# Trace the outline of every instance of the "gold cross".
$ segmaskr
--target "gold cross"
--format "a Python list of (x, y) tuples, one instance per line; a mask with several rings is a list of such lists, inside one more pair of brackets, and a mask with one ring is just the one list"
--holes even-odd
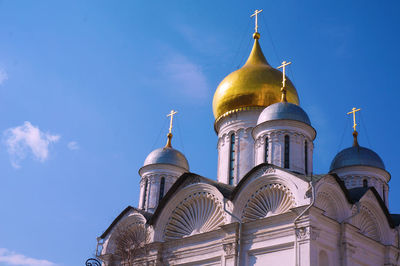
[(285, 68), (286, 66), (291, 64), (291, 62), (289, 62), (283, 61), (281, 65), (277, 67), (278, 69), (281, 68), (283, 69), (282, 74), (283, 72), (283, 76), (282, 85), (284, 89), (285, 87), (285, 80), (286, 82), (285, 73)]
[(170, 117), (170, 122), (169, 133), (172, 134), (171, 131), (172, 133), (173, 119), (174, 115), (178, 113), (177, 111), (171, 110), (169, 114), (166, 116), (169, 117), (170, 115), (171, 119)]
[(254, 13), (249, 17), (251, 17), (255, 16), (255, 31), (257, 34), (258, 30), (258, 14), (262, 12), (264, 10), (258, 10), (256, 9)]
[(362, 109), (357, 109), (354, 107), (353, 107), (351, 112), (346, 113), (349, 114), (353, 114), (353, 128), (355, 132), (356, 130), (356, 125), (357, 127), (356, 121), (356, 117), (355, 113), (361, 110)]
[(277, 67), (278, 69), (281, 68), (283, 69), (282, 74), (283, 74), (282, 83), (281, 93), (282, 91), (282, 97), (281, 101), (283, 102), (287, 102), (286, 95), (286, 89), (285, 85), (286, 79), (285, 71), (286, 67), (285, 69), (286, 66), (291, 64), (291, 62), (289, 62), (283, 61), (281, 65)]

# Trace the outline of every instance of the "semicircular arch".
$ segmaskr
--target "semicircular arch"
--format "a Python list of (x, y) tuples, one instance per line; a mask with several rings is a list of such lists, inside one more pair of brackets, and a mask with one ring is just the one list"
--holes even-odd
[(226, 223), (226, 214), (223, 209), (223, 195), (212, 185), (202, 183), (200, 184), (197, 183), (184, 188), (177, 193), (166, 205), (158, 218), (154, 228), (154, 241), (160, 241), (178, 239), (213, 230)]
[(318, 181), (315, 188), (316, 194), (315, 206), (323, 210), (325, 215), (340, 222), (347, 217), (351, 215), (351, 205), (348, 201), (343, 191), (338, 183), (334, 178), (330, 176), (326, 176)]
[(270, 174), (255, 178), (246, 184), (239, 192), (234, 201), (233, 213), (236, 217), (240, 217), (244, 221), (249, 221), (283, 213), (296, 206), (300, 200), (298, 185), (294, 183), (291, 179), (284, 175), (279, 175), (275, 174)]
[(114, 254), (116, 251), (118, 239), (121, 235), (122, 234), (128, 230), (133, 231), (138, 231), (134, 229), (134, 228), (138, 226), (140, 227), (140, 231), (143, 231), (144, 227), (146, 227), (146, 221), (145, 217), (141, 214), (136, 212), (133, 212), (129, 213), (119, 221), (110, 233), (103, 246), (103, 248), (102, 253), (107, 254)]

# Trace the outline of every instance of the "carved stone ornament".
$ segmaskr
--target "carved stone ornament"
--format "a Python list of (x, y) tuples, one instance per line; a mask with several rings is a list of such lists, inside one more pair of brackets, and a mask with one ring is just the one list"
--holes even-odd
[(308, 227), (300, 227), (302, 228), (297, 228), (295, 229), (296, 235), (296, 237), (300, 240), (304, 240), (309, 238), (310, 236), (310, 228)]
[(233, 255), (234, 255), (236, 250), (236, 246), (235, 243), (225, 243), (227, 244), (223, 244), (223, 246), (224, 252), (226, 256)]
[(263, 176), (264, 175), (272, 174), (276, 172), (276, 169), (272, 167), (270, 167), (266, 168), (263, 172)]
[(294, 206), (295, 202), (294, 197), (290, 191), (287, 187), (281, 184), (267, 184), (256, 191), (251, 197), (248, 201), (245, 207), (243, 212), (242, 219), (245, 222), (267, 217), (278, 214), (286, 212)]
[(165, 240), (177, 239), (214, 230), (225, 223), (225, 214), (221, 202), (211, 194), (206, 192), (198, 192), (189, 196), (176, 206), (165, 228)]
[(361, 206), (360, 211), (361, 212), (357, 214), (353, 217), (352, 222), (352, 224), (359, 228), (360, 232), (361, 233), (377, 241), (380, 241), (380, 232), (379, 228), (378, 223), (375, 218), (373, 213), (365, 206)]
[(347, 256), (352, 257), (352, 255), (356, 253), (357, 249), (357, 246), (348, 241), (347, 241), (345, 242), (344, 243), (344, 247), (347, 254)]
[(316, 240), (319, 237), (320, 233), (320, 229), (319, 229), (315, 227), (311, 227), (310, 237), (312, 240)]

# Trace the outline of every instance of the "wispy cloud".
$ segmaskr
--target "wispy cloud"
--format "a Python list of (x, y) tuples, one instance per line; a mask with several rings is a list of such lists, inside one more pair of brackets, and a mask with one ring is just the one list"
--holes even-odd
[(224, 42), (220, 38), (220, 34), (215, 34), (209, 29), (204, 30), (200, 28), (191, 26), (186, 24), (180, 23), (174, 26), (174, 27), (179, 34), (181, 35), (188, 44), (199, 52), (205, 55), (209, 55), (220, 54), (225, 48)]
[(73, 150), (79, 150), (80, 148), (77, 142), (76, 141), (72, 141), (67, 144), (68, 149)]
[(47, 133), (43, 132), (37, 127), (33, 126), (30, 122), (26, 121), (23, 125), (12, 128), (7, 129), (4, 133), (5, 141), (6, 146), (11, 159), (11, 163), (14, 168), (20, 168), (20, 161), (23, 160), (30, 152), (34, 158), (41, 162), (43, 162), (48, 159), (49, 153), (49, 145), (56, 142), (60, 139), (60, 135), (54, 135)]
[(173, 53), (168, 56), (164, 62), (161, 69), (162, 75), (170, 87), (174, 88), (175, 91), (185, 96), (192, 98), (199, 99), (203, 99), (207, 97), (208, 91), (208, 85), (207, 80), (200, 66), (190, 60), (185, 56), (181, 54), (177, 53)]
[(28, 257), (24, 255), (20, 254), (17, 253), (4, 248), (0, 248), (0, 262), (2, 266), (4, 262), (6, 266), (7, 265), (17, 265), (22, 266), (26, 265), (33, 266), (55, 266), (56, 264), (47, 260), (37, 259)]
[(4, 69), (0, 69), (0, 84), (1, 86), (4, 82), (4, 81), (8, 79), (8, 76), (5, 70)]

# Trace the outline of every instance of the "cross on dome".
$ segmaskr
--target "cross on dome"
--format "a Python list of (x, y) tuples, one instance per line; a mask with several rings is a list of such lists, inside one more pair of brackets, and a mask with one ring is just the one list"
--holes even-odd
[(358, 132), (356, 130), (357, 123), (356, 122), (356, 112), (360, 111), (362, 109), (357, 109), (354, 107), (353, 107), (351, 112), (346, 113), (349, 114), (353, 114), (353, 129), (354, 129), (353, 133), (354, 143), (353, 141), (353, 146), (359, 146), (357, 136), (358, 136)]
[(260, 9), (262, 10), (258, 10), (256, 9), (252, 15), (249, 17), (255, 17), (255, 31), (254, 35), (253, 35), (255, 39), (258, 39), (259, 38), (258, 27), (258, 14), (262, 12), (264, 10)]
[(170, 122), (169, 133), (172, 134), (173, 120), (174, 115), (178, 113), (177, 111), (171, 110), (169, 114), (168, 113), (167, 117), (170, 117)]
[(282, 86), (281, 90), (282, 94), (281, 102), (287, 102), (286, 95), (286, 86), (285, 88), (286, 82), (285, 84), (286, 80), (285, 69), (286, 66), (291, 64), (291, 62), (289, 62), (283, 61), (281, 65), (276, 68), (282, 68), (282, 75), (283, 73), (282, 82)]
[(170, 121), (169, 132), (167, 135), (167, 143), (165, 147), (166, 148), (170, 148), (172, 147), (171, 142), (172, 137), (173, 135), (172, 136), (173, 119), (174, 115), (178, 113), (177, 111), (171, 110), (169, 114), (168, 113), (167, 117), (170, 117)]
[(362, 109), (357, 109), (354, 107), (353, 107), (351, 112), (346, 113), (349, 114), (353, 114), (353, 128), (355, 132), (356, 130), (356, 125), (357, 127), (356, 118), (356, 112), (360, 111)]

